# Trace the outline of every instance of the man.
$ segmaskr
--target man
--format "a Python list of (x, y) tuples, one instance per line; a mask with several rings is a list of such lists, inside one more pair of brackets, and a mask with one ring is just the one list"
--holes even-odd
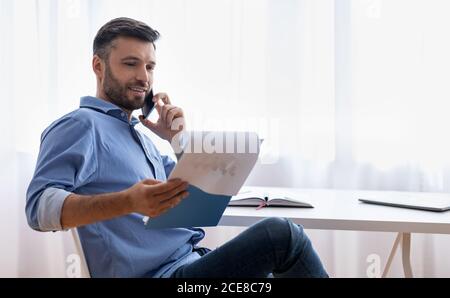
[[(188, 196), (186, 182), (177, 180), (166, 181), (175, 163), (170, 158), (161, 155), (150, 140), (135, 129), (138, 120), (131, 115), (133, 110), (140, 109), (152, 87), (154, 69), (156, 64), (154, 43), (160, 34), (143, 23), (129, 18), (117, 18), (104, 25), (94, 39), (92, 67), (97, 79), (97, 97), (81, 97), (80, 108), (55, 121), (42, 134), (40, 151), (35, 172), (27, 193), (26, 214), (30, 227), (40, 231), (55, 231), (77, 227), (91, 275), (95, 277), (264, 277), (272, 274), (276, 277), (327, 277), (326, 273), (308, 238), (302, 228), (285, 219), (271, 218), (262, 221), (249, 228), (234, 239), (213, 251), (197, 245), (204, 236), (204, 231), (198, 228), (182, 228), (146, 230), (143, 225), (143, 216), (157, 217)], [(160, 93), (152, 97), (155, 103), (161, 100), (164, 104), (155, 106), (160, 117), (155, 123), (140, 117), (141, 123), (162, 138), (170, 142), (174, 136), (184, 128), (184, 115), (182, 109), (171, 104), (168, 94)]]

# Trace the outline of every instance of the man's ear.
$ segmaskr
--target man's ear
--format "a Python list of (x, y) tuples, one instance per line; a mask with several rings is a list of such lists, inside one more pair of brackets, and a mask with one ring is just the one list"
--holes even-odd
[(93, 58), (92, 62), (92, 66), (93, 70), (97, 77), (100, 81), (103, 79), (104, 70), (105, 64), (104, 66), (104, 62), (98, 55), (94, 55)]

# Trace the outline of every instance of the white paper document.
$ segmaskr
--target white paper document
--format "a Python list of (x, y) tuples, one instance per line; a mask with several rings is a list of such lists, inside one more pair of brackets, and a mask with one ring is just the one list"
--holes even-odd
[(191, 132), (187, 137), (187, 143), (184, 147), (184, 153), (174, 169), (168, 178), (179, 178), (204, 191), (211, 194), (230, 195), (236, 195), (244, 183), (256, 163), (259, 154), (261, 141), (256, 133), (250, 132)]

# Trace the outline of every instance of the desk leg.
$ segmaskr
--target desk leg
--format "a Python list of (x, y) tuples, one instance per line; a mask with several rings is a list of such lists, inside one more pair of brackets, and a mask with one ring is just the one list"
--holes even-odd
[(411, 233), (403, 233), (402, 236), (402, 260), (405, 278), (412, 278), (413, 276), (410, 258), (411, 237)]
[(389, 256), (384, 270), (382, 275), (382, 279), (386, 277), (390, 269), (393, 258), (401, 242), (402, 250), (402, 261), (404, 272), (405, 278), (409, 278), (413, 277), (411, 264), (410, 257), (411, 233), (398, 233)]
[(400, 243), (400, 241), (402, 237), (402, 233), (398, 233), (398, 234), (395, 240), (389, 256), (382, 275), (382, 278), (386, 278), (387, 274), (389, 271), (393, 258)]

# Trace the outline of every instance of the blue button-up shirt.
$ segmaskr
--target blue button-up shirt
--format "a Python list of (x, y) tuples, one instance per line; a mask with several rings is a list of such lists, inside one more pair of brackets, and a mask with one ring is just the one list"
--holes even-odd
[[(27, 192), (26, 213), (29, 225), (34, 229), (41, 231), (54, 231), (61, 230), (61, 210), (65, 198), (72, 193), (83, 195), (91, 195), (121, 191), (130, 187), (141, 180), (151, 178), (165, 181), (176, 163), (167, 156), (162, 156), (148, 137), (136, 130), (135, 125), (139, 122), (134, 116), (130, 122), (127, 115), (118, 107), (113, 104), (94, 97), (82, 97), (80, 108), (53, 122), (41, 135), (41, 146), (34, 175)], [(190, 229), (179, 228), (173, 229), (147, 230), (144, 226), (142, 214), (133, 213), (127, 215), (79, 227), (78, 231), (90, 272), (92, 277), (120, 277), (167, 276), (182, 264), (193, 261), (200, 256), (191, 250), (204, 236), (203, 230), (194, 228)]]

